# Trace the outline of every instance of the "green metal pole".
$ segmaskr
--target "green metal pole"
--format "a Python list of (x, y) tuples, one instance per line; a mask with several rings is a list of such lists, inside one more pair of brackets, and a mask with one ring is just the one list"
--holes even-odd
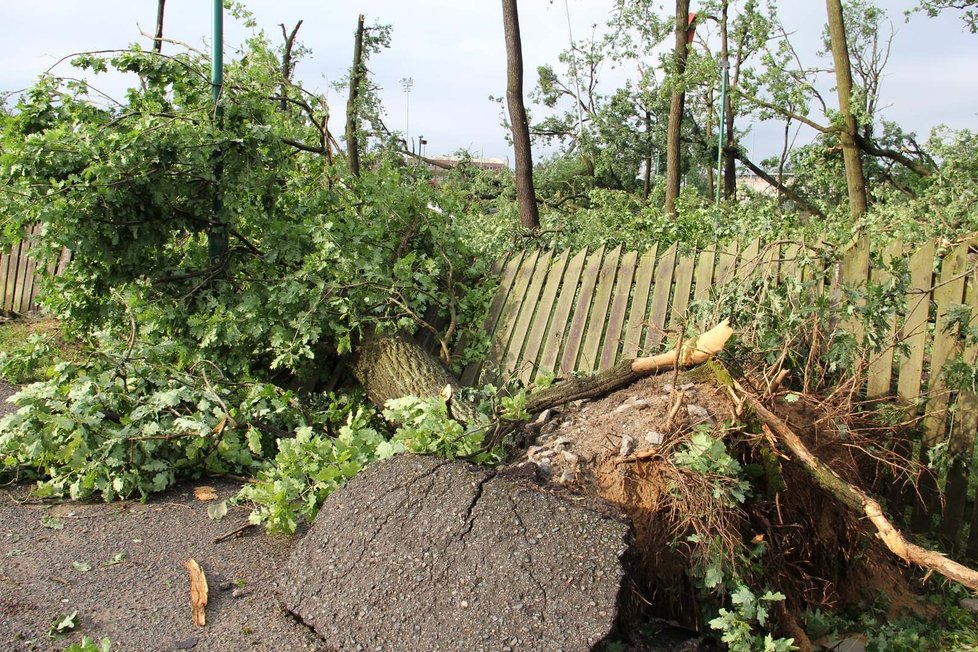
[[(214, 119), (219, 129), (223, 123), (223, 108), (220, 103), (223, 87), (223, 0), (214, 0), (213, 9), (213, 36), (211, 82), (212, 88), (212, 97), (214, 104)], [(213, 221), (221, 226), (212, 225), (208, 232), (208, 256), (212, 263), (225, 254), (227, 247), (227, 235), (226, 228), (222, 223), (222, 213), (223, 206), (221, 188), (221, 179), (223, 171), (222, 153), (218, 150), (214, 154), (213, 160), (214, 164), (215, 188), (213, 207)]]
[(726, 92), (728, 80), (729, 62), (725, 59), (722, 63), (722, 76), (721, 85), (720, 108), (718, 112), (719, 120), (719, 131), (717, 153), (717, 179), (715, 185), (715, 204), (719, 206), (721, 190), (723, 171), (723, 166), (722, 161), (725, 136), (726, 116)]

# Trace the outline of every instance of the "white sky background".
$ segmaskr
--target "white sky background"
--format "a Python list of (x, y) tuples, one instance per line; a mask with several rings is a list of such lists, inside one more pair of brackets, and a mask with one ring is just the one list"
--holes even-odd
[[(465, 148), (477, 156), (512, 158), (500, 122), (499, 106), (487, 98), (505, 94), (505, 53), (499, 0), (252, 0), (247, 4), (274, 44), (281, 43), (280, 22), (290, 27), (303, 18), (299, 39), (313, 51), (299, 66), (296, 74), (308, 88), (328, 92), (333, 109), (332, 132), (341, 134), (345, 96), (329, 88), (329, 83), (344, 77), (352, 59), (352, 39), (358, 13), (365, 13), (368, 25), (376, 22), (392, 24), (392, 47), (371, 59), (370, 67), (387, 109), (386, 124), (393, 130), (406, 130), (406, 98), (398, 80), (407, 76), (414, 79), (410, 100), (410, 133), (427, 139), (426, 153), (442, 155)], [(907, 24), (903, 12), (916, 3), (906, 0), (876, 0), (886, 10), (897, 32), (882, 89), (883, 115), (925, 139), (932, 127), (943, 123), (955, 128), (978, 129), (978, 35), (968, 34), (954, 11), (933, 20), (917, 13)], [(20, 90), (67, 53), (125, 47), (134, 40), (151, 47), (138, 31), (154, 31), (157, 0), (0, 0), (0, 92)], [(557, 63), (558, 54), (569, 46), (564, 0), (522, 0), (519, 7), (524, 50), (525, 94), (535, 85), (537, 65)], [(164, 35), (209, 50), (212, 2), (205, 0), (167, 0)], [(825, 18), (823, 0), (780, 0), (780, 14), (799, 50), (814, 59)], [(574, 38), (579, 40), (604, 25), (612, 0), (568, 0)], [(757, 125), (744, 141), (756, 161), (780, 151), (781, 125)], [(226, 59), (249, 33), (227, 15), (225, 19)], [(95, 86), (121, 97), (119, 80), (95, 81)], [(623, 72), (607, 70), (604, 79), (614, 82)], [(68, 75), (73, 70), (64, 65), (55, 71)], [(163, 52), (176, 50), (174, 45), (165, 44)], [(812, 136), (810, 131), (799, 140), (804, 143)], [(825, 95), (834, 104), (834, 93)]]

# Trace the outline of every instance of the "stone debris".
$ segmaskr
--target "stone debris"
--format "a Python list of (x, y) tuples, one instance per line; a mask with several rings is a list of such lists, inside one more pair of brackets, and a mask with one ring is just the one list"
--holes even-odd
[(630, 435), (625, 434), (621, 438), (619, 453), (622, 457), (629, 455), (636, 450), (638, 441)]
[(298, 544), (279, 584), (284, 606), (337, 650), (499, 650), (584, 652), (593, 649), (612, 632), (616, 622), (626, 571), (623, 562), (631, 536), (627, 523), (510, 477), (461, 463), (404, 454), (371, 465), (327, 499), (310, 531)]
[(714, 421), (708, 410), (702, 406), (695, 404), (686, 404), (687, 413), (691, 420), (690, 426), (694, 426), (703, 423), (705, 423), (711, 426), (714, 425)]
[(644, 437), (644, 442), (650, 446), (656, 447), (660, 446), (663, 442), (665, 438), (665, 434), (658, 431), (653, 430), (647, 432)]

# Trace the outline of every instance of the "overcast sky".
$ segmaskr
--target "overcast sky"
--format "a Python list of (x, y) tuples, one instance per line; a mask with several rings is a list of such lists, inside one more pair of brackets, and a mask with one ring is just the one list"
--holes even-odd
[[(500, 122), (499, 107), (487, 98), (505, 94), (505, 58), (499, 0), (252, 0), (248, 6), (276, 44), (281, 40), (279, 22), (290, 26), (304, 19), (299, 37), (313, 52), (296, 70), (306, 86), (329, 92), (336, 116), (341, 116), (344, 98), (328, 87), (346, 73), (352, 58), (352, 37), (358, 13), (364, 13), (368, 21), (392, 24), (392, 47), (373, 58), (370, 68), (382, 90), (389, 128), (403, 132), (408, 126), (407, 99), (398, 80), (409, 76), (415, 80), (410, 95), (410, 135), (427, 139), (426, 154), (450, 153), (461, 148), (483, 157), (511, 157)], [(943, 123), (956, 128), (978, 128), (978, 35), (968, 34), (954, 12), (933, 20), (919, 14), (906, 23), (903, 13), (915, 3), (901, 0), (877, 0), (888, 13), (897, 32), (882, 91), (884, 115), (925, 138), (932, 126)], [(157, 0), (35, 0), (30, 3), (7, 0), (0, 4), (0, 91), (22, 90), (66, 53), (125, 47), (136, 40), (150, 47), (139, 31), (154, 30)], [(528, 93), (535, 79), (536, 66), (557, 61), (558, 54), (569, 45), (568, 20), (564, 0), (523, 0), (519, 3)], [(201, 47), (210, 42), (212, 3), (201, 0), (167, 0), (165, 36)], [(814, 54), (824, 22), (825, 6), (823, 0), (780, 0), (782, 18), (801, 50)], [(566, 0), (574, 39), (583, 38), (605, 23), (612, 0)], [(757, 161), (779, 150), (780, 126), (756, 127), (745, 141)], [(249, 32), (227, 17), (226, 28), (227, 57)], [(100, 86), (119, 96), (118, 82), (106, 81)], [(338, 117), (334, 117), (333, 132), (342, 133)], [(609, 81), (622, 72), (605, 71)], [(55, 70), (67, 74), (70, 69), (64, 66)]]

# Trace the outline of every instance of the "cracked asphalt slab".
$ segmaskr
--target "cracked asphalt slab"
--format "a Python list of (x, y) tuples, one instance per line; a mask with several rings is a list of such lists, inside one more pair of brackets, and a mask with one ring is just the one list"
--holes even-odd
[(610, 634), (617, 622), (619, 597), (626, 570), (622, 561), (629, 547), (631, 529), (626, 522), (535, 487), (526, 482), (472, 466), (428, 457), (403, 455), (371, 465), (328, 499), (315, 523), (296, 548), (279, 583), (285, 607), (322, 636), (329, 646), (341, 650), (353, 649), (588, 651)]

